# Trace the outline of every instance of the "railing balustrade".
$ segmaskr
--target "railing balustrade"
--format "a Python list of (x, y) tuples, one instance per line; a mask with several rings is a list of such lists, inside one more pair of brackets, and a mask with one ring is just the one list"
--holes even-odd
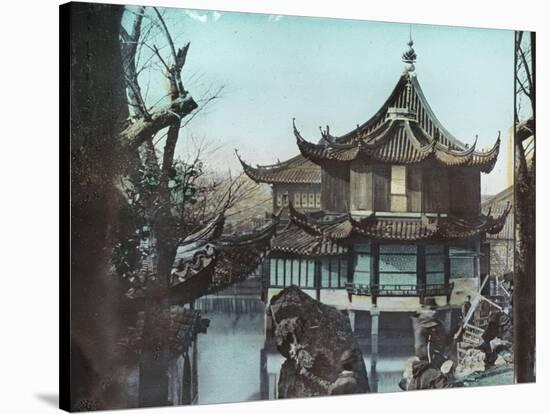
[(419, 296), (449, 296), (454, 286), (454, 283), (444, 284), (360, 284), (348, 283), (346, 287), (348, 294), (362, 296), (387, 296), (385, 297), (402, 296), (412, 297)]

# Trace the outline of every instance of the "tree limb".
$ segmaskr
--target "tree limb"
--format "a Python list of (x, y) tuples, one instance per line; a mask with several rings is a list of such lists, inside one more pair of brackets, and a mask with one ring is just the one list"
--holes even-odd
[(529, 98), (531, 98), (531, 93), (526, 89), (524, 84), (523, 83), (516, 74), (516, 81), (522, 92)]
[(181, 78), (181, 71), (185, 63), (190, 43), (188, 43), (176, 51), (172, 37), (160, 12), (154, 7), (157, 17), (161, 24), (171, 51), (174, 63), (168, 70), (171, 80), (171, 86), (173, 99), (186, 93)]
[(127, 88), (127, 93), (132, 107), (131, 110), (133, 115), (142, 117), (148, 119), (149, 117), (141, 92), (136, 69), (136, 53), (141, 31), (142, 20), (145, 7), (141, 6), (139, 9), (133, 24), (131, 35), (121, 26), (120, 35), (122, 40), (121, 45), (123, 62), (123, 66)]
[[(520, 57), (521, 57), (524, 69), (528, 83), (529, 87), (529, 91), (533, 91), (533, 86), (529, 67), (526, 60), (525, 54), (520, 44), (519, 51)], [(530, 97), (531, 93), (526, 93), (526, 95)]]
[(154, 10), (161, 24), (170, 47), (173, 57), (175, 64), (177, 61), (177, 56), (173, 40), (162, 16), (156, 7), (153, 7)]
[(178, 98), (165, 107), (158, 109), (151, 113), (149, 119), (140, 118), (126, 128), (121, 134), (122, 142), (132, 148), (137, 148), (156, 133), (161, 130), (179, 121), (196, 109), (198, 105), (188, 93), (186, 96)]
[(163, 158), (162, 169), (163, 179), (161, 183), (164, 181), (168, 182), (169, 175), (172, 169), (174, 161), (175, 148), (178, 140), (181, 121), (179, 121), (174, 123), (169, 127), (163, 153)]

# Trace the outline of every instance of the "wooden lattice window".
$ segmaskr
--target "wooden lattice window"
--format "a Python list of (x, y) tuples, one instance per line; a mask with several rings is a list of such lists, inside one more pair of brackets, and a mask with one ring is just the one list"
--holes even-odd
[(476, 263), (477, 255), (475, 248), (468, 246), (463, 246), (451, 246), (449, 250), (450, 268), (450, 278), (469, 278), (478, 276)]
[(426, 280), (426, 284), (430, 285), (433, 284), (443, 284), (445, 281), (445, 263), (446, 259), (445, 252), (445, 247), (442, 245), (427, 245), (425, 248), (425, 264)]
[(416, 285), (417, 279), (417, 249), (416, 245), (395, 245), (391, 244), (385, 245), (384, 244), (379, 247), (380, 251), (379, 258), (379, 283), (382, 285)]
[(391, 211), (398, 212), (403, 212), (407, 210), (406, 181), (407, 183), (406, 177), (407, 173), (406, 166), (400, 165), (393, 165), (391, 169), (391, 182), (390, 186), (391, 196), (391, 206), (390, 204)]
[(364, 243), (358, 243), (354, 246), (356, 254), (355, 265), (353, 277), (353, 282), (356, 284), (366, 285), (370, 284), (371, 280), (371, 247), (369, 242)]

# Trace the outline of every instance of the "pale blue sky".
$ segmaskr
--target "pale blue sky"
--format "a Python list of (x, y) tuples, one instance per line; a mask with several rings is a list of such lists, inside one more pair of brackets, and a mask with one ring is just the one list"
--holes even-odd
[[(367, 120), (383, 103), (395, 85), (404, 67), (401, 57), (409, 37), (409, 24), (238, 13), (222, 13), (197, 10), (169, 9), (164, 16), (179, 45), (190, 40), (191, 46), (183, 74), (187, 89), (198, 99), (217, 87), (224, 86), (222, 97), (193, 119), (183, 133), (177, 150), (183, 153), (189, 136), (208, 139), (221, 147), (209, 160), (214, 168), (241, 171), (233, 152), (235, 147), (248, 163), (272, 163), (298, 154), (290, 120), (294, 117), (303, 136), (312, 142), (319, 139), (319, 126), (330, 125), (331, 133), (338, 135), (345, 133)], [(482, 194), (492, 194), (506, 188), (508, 155), (508, 131), (513, 119), (513, 31), (422, 25), (413, 25), (412, 30), (417, 56), (416, 73), (424, 92), (436, 115), (450, 132), (466, 143), (473, 143), (475, 135), (479, 135), (478, 148), (491, 147), (496, 139), (498, 131), (502, 133), (501, 153), (496, 167), (490, 175), (482, 175)], [(152, 77), (147, 99), (152, 104), (165, 92), (162, 78)], [(158, 45), (162, 44), (162, 38), (153, 40)], [(146, 75), (141, 82), (146, 85)]]

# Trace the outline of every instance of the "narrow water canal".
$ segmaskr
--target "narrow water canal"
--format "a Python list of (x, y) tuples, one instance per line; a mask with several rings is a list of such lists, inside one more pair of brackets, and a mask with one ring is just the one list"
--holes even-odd
[[(203, 310), (203, 315), (211, 321), (207, 334), (198, 336), (198, 403), (203, 404), (260, 400), (260, 356), (264, 343), (264, 320), (263, 305), (259, 300), (248, 298), (245, 303), (241, 302), (237, 309), (230, 303)], [(413, 350), (402, 346), (384, 346), (378, 359), (377, 372), (378, 392), (394, 392), (399, 391), (398, 385), (406, 359), (412, 355)], [(359, 339), (367, 370), (371, 366), (369, 357), (370, 345)], [(281, 359), (277, 356), (271, 363), (280, 364)]]
[(213, 313), (209, 312), (204, 315), (211, 321), (206, 335), (198, 335), (198, 400), (199, 404), (260, 400), (260, 352), (264, 345), (264, 320), (263, 313), (237, 314), (217, 311)]

